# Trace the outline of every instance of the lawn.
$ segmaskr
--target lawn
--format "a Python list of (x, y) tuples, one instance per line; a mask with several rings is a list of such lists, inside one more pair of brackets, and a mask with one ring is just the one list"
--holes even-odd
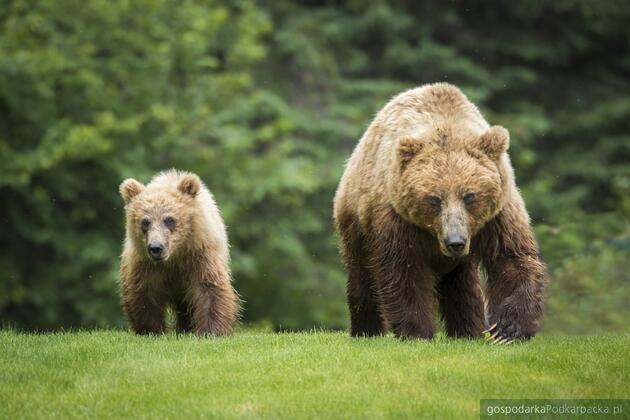
[(505, 346), (491, 346), (479, 341), (453, 340), (440, 336), (433, 342), (399, 341), (390, 336), (372, 339), (352, 339), (340, 332), (274, 333), (243, 331), (229, 338), (200, 339), (190, 336), (139, 337), (123, 331), (99, 331), (46, 334), (24, 334), (13, 331), (0, 331), (0, 416), (7, 418), (108, 418), (127, 417), (166, 418), (210, 417), (231, 418), (479, 418), (479, 399), (487, 398), (630, 398), (630, 336), (538, 337), (528, 343)]

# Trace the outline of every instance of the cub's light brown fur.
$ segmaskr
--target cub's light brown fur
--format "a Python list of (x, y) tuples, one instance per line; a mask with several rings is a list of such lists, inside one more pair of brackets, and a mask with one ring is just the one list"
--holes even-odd
[[(228, 243), (225, 226), (211, 194), (198, 177), (191, 173), (170, 170), (156, 175), (146, 187), (134, 179), (127, 179), (120, 186), (120, 192), (125, 202), (126, 216), (126, 235), (120, 270), (122, 306), (132, 329), (137, 333), (162, 333), (165, 329), (165, 310), (170, 304), (176, 315), (176, 329), (180, 332), (193, 332), (198, 335), (225, 335), (231, 332), (238, 315), (238, 298), (231, 284)], [(149, 251), (149, 245), (160, 251), (152, 256)]]
[(545, 270), (539, 259), (527, 212), (515, 183), (512, 167), (507, 153), (509, 138), (507, 130), (498, 126), (490, 127), (478, 110), (456, 87), (442, 83), (424, 86), (404, 92), (392, 99), (377, 115), (361, 139), (348, 162), (336, 195), (334, 213), (336, 226), (341, 238), (341, 253), (348, 272), (347, 296), (351, 319), (351, 335), (374, 335), (384, 333), (388, 328), (401, 337), (431, 338), (434, 334), (433, 315), (436, 305), (440, 309), (448, 335), (478, 337), (484, 327), (484, 303), (479, 281), (479, 269), (482, 265), (488, 273), (486, 297), (488, 323), (496, 325), (497, 337), (509, 339), (532, 337), (539, 328), (542, 319)]

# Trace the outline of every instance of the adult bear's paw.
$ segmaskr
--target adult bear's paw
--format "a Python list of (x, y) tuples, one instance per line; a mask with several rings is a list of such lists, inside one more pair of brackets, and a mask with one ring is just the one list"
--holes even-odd
[(486, 341), (492, 344), (509, 344), (518, 340), (527, 340), (534, 336), (534, 333), (531, 328), (528, 328), (524, 325), (513, 315), (506, 313), (502, 314), (492, 315), (487, 315), (487, 324), (489, 327), (482, 333), (486, 335)]

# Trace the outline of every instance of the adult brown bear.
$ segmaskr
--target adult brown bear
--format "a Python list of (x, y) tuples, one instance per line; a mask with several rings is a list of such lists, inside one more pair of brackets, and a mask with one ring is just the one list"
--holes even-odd
[(481, 264), (488, 274), (485, 298), (486, 318), (495, 339), (502, 342), (534, 336), (541, 324), (546, 278), (524, 204), (515, 183), (512, 167), (507, 153), (509, 138), (507, 130), (499, 126), (490, 127), (478, 110), (457, 87), (439, 82), (404, 92), (392, 99), (377, 115), (359, 142), (347, 164), (336, 195), (334, 213), (337, 229), (341, 237), (341, 253), (348, 272), (347, 295), (353, 336), (368, 336), (382, 334), (389, 328), (399, 337), (432, 338), (434, 333), (433, 315), (437, 300), (448, 335), (459, 337), (479, 337), (484, 329), (484, 297), (480, 287), (479, 270)]

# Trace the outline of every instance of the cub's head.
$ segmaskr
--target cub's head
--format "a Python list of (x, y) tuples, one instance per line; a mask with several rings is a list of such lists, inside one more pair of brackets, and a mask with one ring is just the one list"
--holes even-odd
[(159, 184), (146, 186), (134, 179), (127, 179), (120, 184), (119, 191), (125, 203), (127, 222), (127, 235), (136, 249), (140, 254), (154, 261), (165, 261), (182, 249), (186, 243), (193, 229), (194, 214), (196, 210), (194, 201), (201, 188), (201, 181), (195, 174), (186, 174), (180, 178), (176, 185)]
[(503, 127), (493, 126), (479, 137), (465, 142), (462, 147), (441, 147), (433, 142), (414, 139), (404, 139), (399, 143), (395, 165), (398, 172), (392, 191), (392, 201), (396, 211), (406, 219), (432, 233), (437, 239), (441, 251), (445, 256), (456, 257), (467, 255), (470, 250), (471, 238), (492, 218), (501, 210), (505, 198), (507, 177), (500, 162), (509, 145), (509, 134)]

